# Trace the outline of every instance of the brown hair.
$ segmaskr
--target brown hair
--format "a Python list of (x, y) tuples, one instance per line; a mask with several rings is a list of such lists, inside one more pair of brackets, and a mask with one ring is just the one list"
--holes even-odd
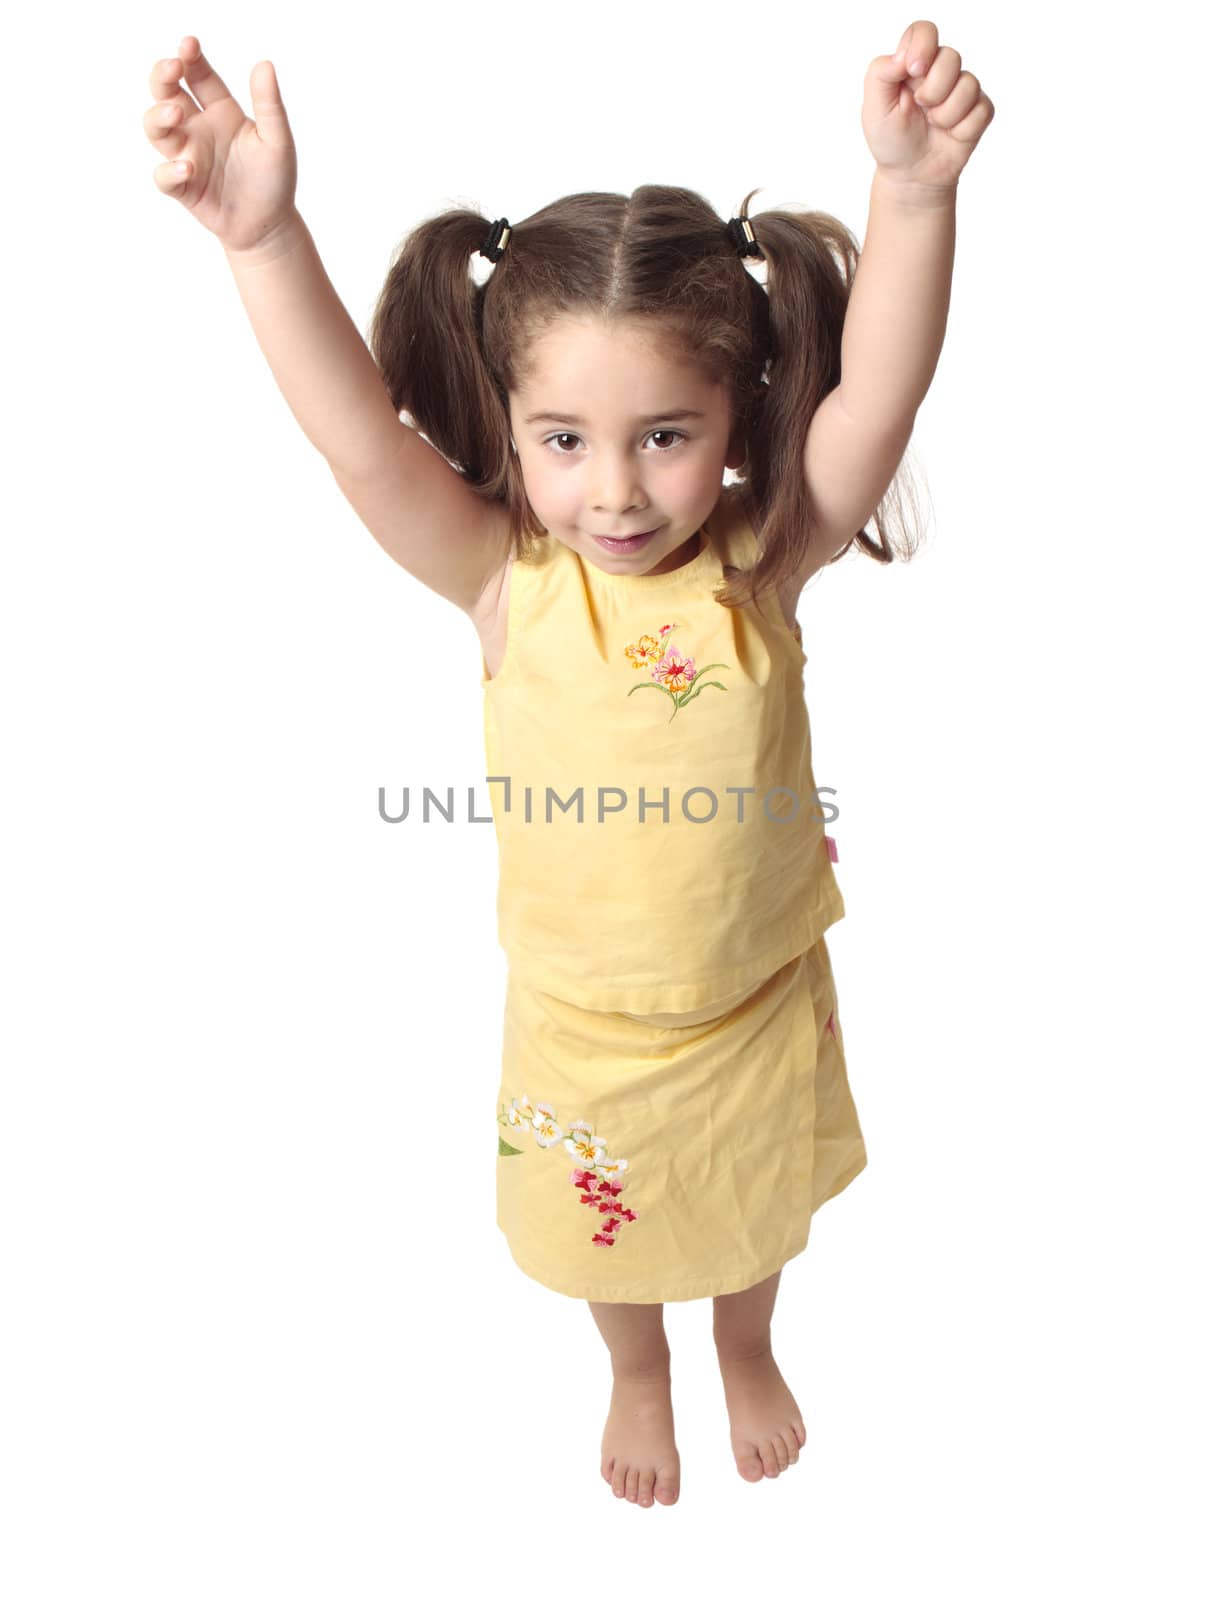
[[(649, 323), (673, 347), (728, 390), (748, 458), (737, 476), (762, 552), (754, 568), (717, 593), (723, 604), (738, 605), (781, 582), (804, 563), (814, 519), (802, 468), (807, 430), (820, 401), (839, 383), (842, 327), (860, 250), (848, 228), (827, 213), (769, 210), (751, 220), (767, 265), (767, 288), (747, 270), (723, 221), (699, 194), (684, 188), (650, 184), (625, 195), (590, 191), (561, 198), (512, 227), (504, 253), (484, 283), (476, 283), (471, 267), (490, 223), (472, 209), (449, 209), (420, 223), (400, 245), (374, 309), (368, 343), (397, 413), (402, 410), (477, 492), (507, 507), (516, 554), (523, 559), (543, 530), (529, 506), (511, 437), (507, 395), (523, 381), (531, 340), (563, 314)], [(873, 518), (878, 538), (859, 529), (833, 560), (855, 545), (876, 560), (910, 559), (918, 543), (898, 513), (901, 467)], [(904, 528), (901, 544), (889, 537), (892, 519)]]

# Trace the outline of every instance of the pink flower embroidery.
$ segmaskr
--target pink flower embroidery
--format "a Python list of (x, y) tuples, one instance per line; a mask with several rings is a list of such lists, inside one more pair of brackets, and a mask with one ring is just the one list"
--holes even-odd
[[(576, 1164), (570, 1176), (571, 1184), (580, 1191), (580, 1203), (592, 1207), (606, 1218), (590, 1241), (595, 1246), (612, 1247), (622, 1222), (637, 1220), (638, 1213), (617, 1201), (622, 1189), (619, 1175), (629, 1167), (628, 1161), (607, 1155), (607, 1142), (594, 1132), (593, 1124), (581, 1119), (574, 1121), (565, 1135), (558, 1122), (553, 1107), (547, 1102), (532, 1103), (523, 1093), (501, 1109), (496, 1121), (511, 1128), (527, 1127), (540, 1147), (549, 1148), (560, 1142)], [(499, 1155), (520, 1155), (522, 1151), (508, 1143), (500, 1136)]]
[(706, 679), (705, 674), (719, 668), (728, 669), (728, 664), (717, 662), (698, 668), (693, 657), (685, 655), (673, 645), (666, 643), (667, 635), (680, 625), (675, 623), (661, 625), (656, 636), (644, 633), (637, 642), (625, 646), (625, 655), (635, 669), (649, 667), (649, 681), (635, 685), (629, 692), (630, 696), (640, 688), (653, 687), (668, 695), (673, 701), (672, 721), (680, 708), (695, 698), (703, 688), (710, 686), (725, 690), (727, 686), (715, 680)]
[(696, 668), (694, 660), (690, 657), (684, 657), (675, 646), (669, 646), (663, 656), (652, 668), (652, 676), (655, 681), (677, 692), (686, 689), (696, 676)]

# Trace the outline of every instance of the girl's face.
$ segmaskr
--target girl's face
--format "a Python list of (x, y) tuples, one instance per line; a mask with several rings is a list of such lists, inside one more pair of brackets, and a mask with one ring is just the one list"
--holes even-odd
[[(721, 492), (723, 468), (742, 465), (743, 447), (733, 435), (729, 395), (692, 366), (659, 350), (649, 330), (633, 327), (607, 329), (597, 320), (563, 317), (530, 347), (531, 375), (509, 398), (511, 428), (527, 496), (536, 516), (549, 533), (604, 571), (645, 576), (673, 570), (696, 555), (694, 535), (714, 508)], [(612, 548), (600, 540), (654, 533), (629, 551)]]

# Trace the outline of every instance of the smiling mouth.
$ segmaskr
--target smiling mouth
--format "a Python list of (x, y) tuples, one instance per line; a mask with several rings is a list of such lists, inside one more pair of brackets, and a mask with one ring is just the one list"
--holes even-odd
[(593, 536), (596, 541), (607, 549), (623, 553), (627, 551), (639, 548), (651, 539), (660, 529), (656, 529), (624, 537)]

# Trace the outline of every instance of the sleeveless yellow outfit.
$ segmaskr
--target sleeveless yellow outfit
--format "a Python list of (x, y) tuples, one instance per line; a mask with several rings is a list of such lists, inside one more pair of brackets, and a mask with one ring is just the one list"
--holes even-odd
[(548, 535), (534, 557), (511, 568), (505, 660), (494, 679), (481, 662), (488, 780), (499, 854), (498, 928), (509, 965), (498, 1108), (497, 1219), (519, 1268), (555, 1291), (587, 1300), (653, 1303), (735, 1293), (763, 1280), (806, 1247), (813, 1213), (866, 1166), (865, 1144), (848, 1082), (825, 930), (844, 915), (813, 777), (800, 630), (787, 627), (774, 594), (736, 609), (716, 604), (724, 566), (750, 567), (758, 550), (736, 486), (728, 486), (699, 534), (700, 551), (678, 570), (650, 576), (605, 573)]

